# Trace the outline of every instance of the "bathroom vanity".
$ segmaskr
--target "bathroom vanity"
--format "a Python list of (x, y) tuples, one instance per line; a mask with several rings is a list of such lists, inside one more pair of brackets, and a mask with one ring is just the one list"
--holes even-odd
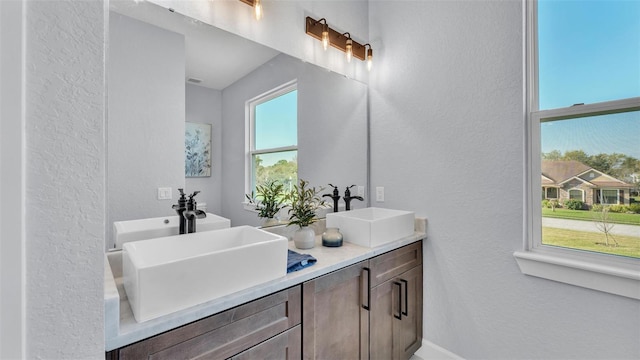
[[(357, 358), (364, 359), (407, 359), (421, 346), (422, 334), (422, 241), (424, 237), (424, 219), (416, 219), (416, 228), (420, 230), (409, 236), (375, 248), (369, 248), (347, 243), (341, 248), (322, 248), (320, 236), (316, 236), (316, 247), (302, 252), (310, 254), (318, 260), (315, 265), (266, 283), (177, 313), (140, 323), (135, 322), (127, 305), (126, 296), (121, 285), (117, 284), (120, 308), (118, 323), (113, 325), (113, 319), (105, 319), (107, 338), (106, 359), (140, 359), (211, 358), (253, 359), (258, 358), (299, 359)], [(119, 283), (117, 261), (111, 261), (114, 282)], [(106, 317), (114, 311), (105, 310)], [(290, 240), (290, 248), (296, 250)]]

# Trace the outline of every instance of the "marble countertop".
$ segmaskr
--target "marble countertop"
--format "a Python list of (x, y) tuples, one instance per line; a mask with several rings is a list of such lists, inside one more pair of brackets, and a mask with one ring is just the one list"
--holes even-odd
[(122, 281), (122, 263), (120, 251), (111, 252), (106, 254), (105, 265), (105, 350), (110, 351), (206, 317), (270, 294), (299, 284), (342, 268), (418, 241), (425, 238), (426, 219), (416, 217), (416, 230), (413, 235), (397, 240), (375, 248), (368, 248), (345, 242), (342, 247), (335, 248), (323, 247), (321, 243), (321, 235), (316, 235), (316, 247), (306, 250), (300, 250), (295, 248), (293, 241), (289, 241), (289, 248), (300, 253), (309, 254), (317, 259), (316, 264), (298, 271), (289, 273), (285, 276), (202, 304), (151, 320), (140, 323), (136, 322), (128, 302)]

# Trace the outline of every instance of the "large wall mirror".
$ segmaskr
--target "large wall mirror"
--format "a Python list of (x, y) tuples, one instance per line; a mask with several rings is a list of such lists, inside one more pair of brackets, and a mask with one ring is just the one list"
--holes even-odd
[[(207, 211), (230, 219), (233, 226), (247, 224), (256, 226), (260, 224), (257, 215), (244, 209), (247, 112), (247, 101), (293, 81), (297, 86), (297, 102), (298, 176), (316, 186), (339, 185), (342, 193), (347, 185), (367, 186), (368, 158), (367, 85), (313, 65), (149, 2), (117, 1), (110, 3), (107, 77), (108, 81), (107, 160), (107, 237), (107, 248), (113, 247), (111, 224), (116, 221), (175, 215), (171, 207), (177, 200), (177, 188), (184, 188), (188, 192), (199, 190), (197, 201), (207, 203)], [(211, 124), (211, 177), (185, 178), (185, 122)], [(158, 189), (171, 187), (173, 199), (159, 200)], [(365, 207), (366, 201), (353, 206)]]

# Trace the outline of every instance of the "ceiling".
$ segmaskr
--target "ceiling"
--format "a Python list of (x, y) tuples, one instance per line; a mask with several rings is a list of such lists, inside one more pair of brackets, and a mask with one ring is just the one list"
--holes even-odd
[(186, 81), (190, 78), (202, 80), (198, 85), (214, 89), (221, 90), (227, 87), (279, 54), (277, 51), (236, 35), (174, 12), (160, 6), (146, 2), (124, 1), (111, 1), (110, 10), (151, 24), (184, 35), (185, 39)]

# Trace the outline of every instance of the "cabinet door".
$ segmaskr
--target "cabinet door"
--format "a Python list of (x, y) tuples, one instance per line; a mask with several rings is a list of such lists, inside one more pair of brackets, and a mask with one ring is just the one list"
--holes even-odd
[(393, 345), (394, 337), (394, 314), (398, 317), (401, 311), (398, 299), (401, 290), (395, 284), (393, 280), (389, 280), (375, 287), (371, 291), (370, 336), (370, 359), (388, 360), (394, 358), (394, 349)]
[(142, 341), (119, 349), (119, 359), (126, 359), (224, 359), (239, 353), (256, 345), (300, 323), (301, 319), (301, 290), (299, 285), (248, 303)]
[(401, 320), (394, 319), (397, 326), (394, 330), (394, 346), (397, 350), (397, 359), (408, 359), (421, 347), (423, 318), (423, 267), (421, 265), (398, 276), (403, 291), (402, 298), (403, 302), (401, 306), (403, 310)]
[(371, 327), (370, 354), (372, 359), (409, 359), (421, 345), (422, 335), (422, 266), (420, 265), (392, 279), (386, 281), (371, 290), (371, 313), (370, 317)]
[(365, 268), (369, 262), (365, 261), (345, 268), (312, 280), (303, 284), (303, 359), (368, 359), (369, 325), (369, 312), (362, 306), (368, 304), (368, 277)]
[(231, 358), (231, 360), (250, 360), (254, 359), (269, 360), (286, 360), (301, 359), (301, 326), (299, 325), (286, 331)]

